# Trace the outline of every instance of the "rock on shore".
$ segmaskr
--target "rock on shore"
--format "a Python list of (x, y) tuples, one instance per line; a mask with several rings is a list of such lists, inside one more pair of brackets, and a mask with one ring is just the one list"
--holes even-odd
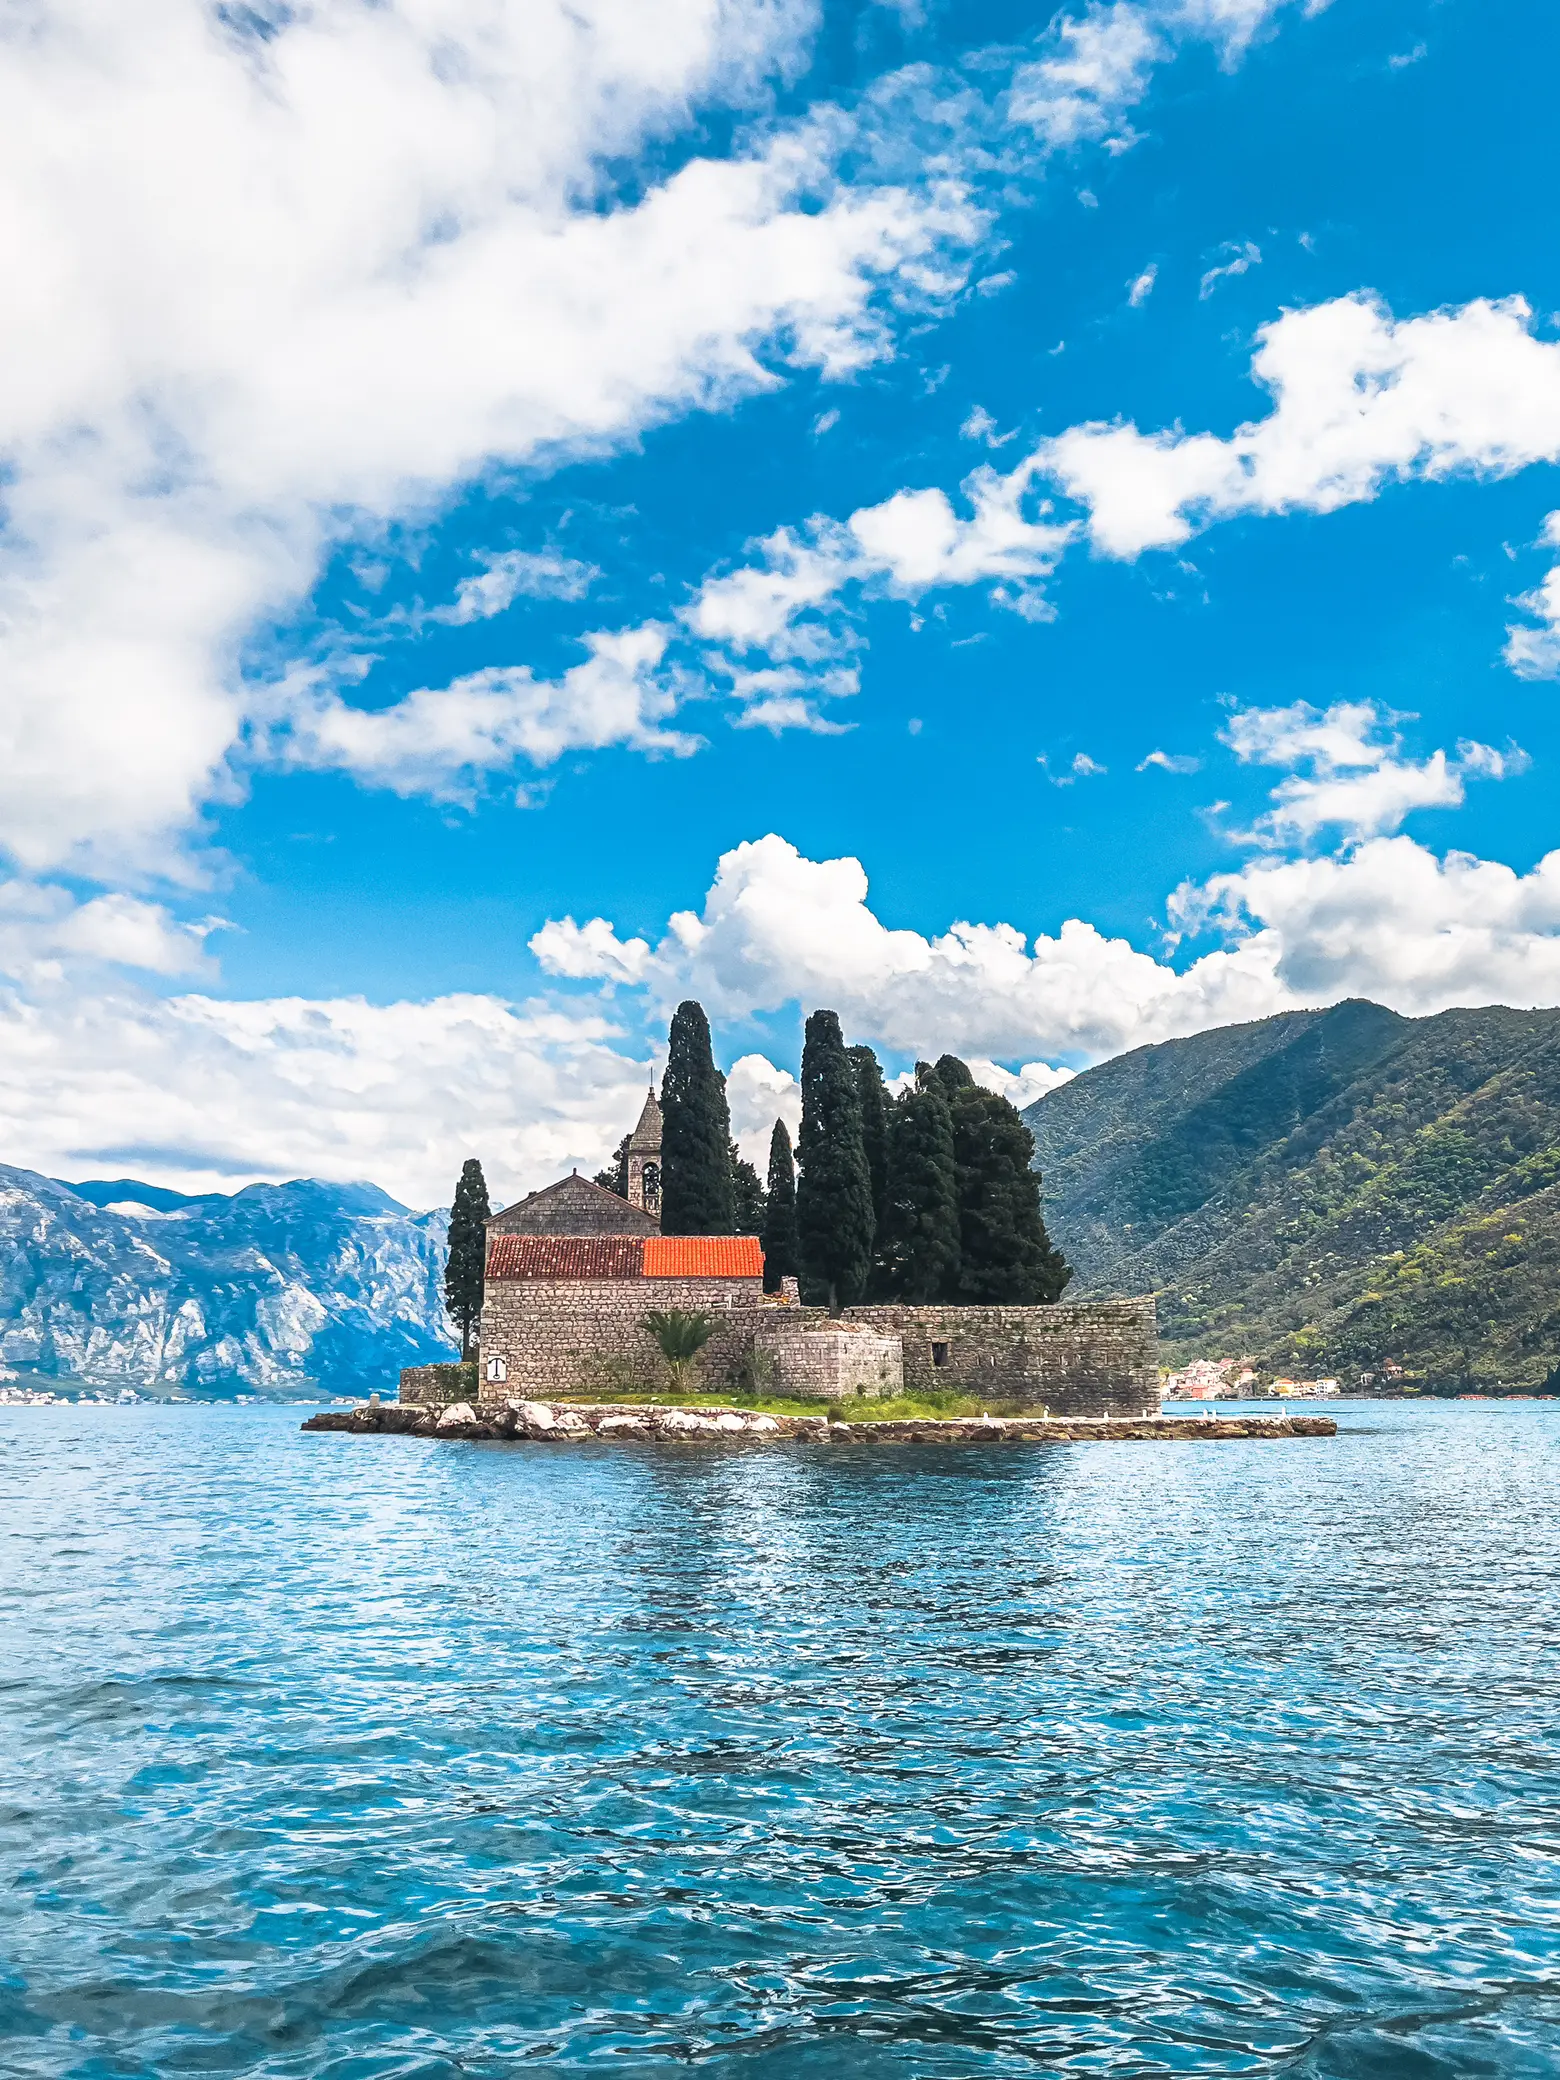
[(521, 1440), (557, 1443), (588, 1440), (719, 1441), (740, 1438), (799, 1438), (822, 1442), (1054, 1442), (1120, 1440), (1204, 1441), (1335, 1436), (1338, 1428), (1332, 1417), (1291, 1415), (1157, 1416), (1132, 1419), (1024, 1416), (846, 1422), (831, 1415), (777, 1416), (736, 1408), (695, 1408), (512, 1401), (498, 1406), (461, 1403), (438, 1409), (392, 1403), (371, 1403), (319, 1412), (301, 1425), (304, 1430), (360, 1435), (391, 1434), (466, 1440)]

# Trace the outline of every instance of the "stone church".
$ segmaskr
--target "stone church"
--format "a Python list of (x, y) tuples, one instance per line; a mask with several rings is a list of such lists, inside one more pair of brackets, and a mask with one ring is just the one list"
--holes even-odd
[(661, 1234), (662, 1116), (652, 1088), (628, 1143), (625, 1198), (575, 1173), (518, 1201), (490, 1218), (479, 1342), (479, 1391), (485, 1401), (638, 1393), (663, 1389), (668, 1374), (645, 1317), (655, 1311), (704, 1313), (715, 1325), (697, 1366), (702, 1391), (833, 1399), (946, 1389), (1003, 1405), (1044, 1406), (1059, 1414), (1137, 1415), (1157, 1411), (1157, 1348), (1151, 1299), (1023, 1307), (858, 1306), (836, 1319), (789, 1296), (763, 1294), (763, 1250), (757, 1236), (665, 1236)]

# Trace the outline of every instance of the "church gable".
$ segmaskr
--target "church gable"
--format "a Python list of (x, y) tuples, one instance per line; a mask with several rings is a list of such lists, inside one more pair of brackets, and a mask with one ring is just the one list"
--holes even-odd
[(657, 1221), (625, 1200), (576, 1173), (517, 1202), (491, 1218), (487, 1224), (489, 1235), (604, 1236), (616, 1235), (638, 1237), (659, 1233)]

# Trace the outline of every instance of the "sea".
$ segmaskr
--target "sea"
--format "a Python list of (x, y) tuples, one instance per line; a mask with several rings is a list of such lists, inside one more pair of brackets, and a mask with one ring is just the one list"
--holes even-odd
[(248, 2075), (290, 2080), (474, 2080), (535, 2073), (841, 2080), (1000, 2075), (1267, 2075), (1429, 2080), (1560, 2074), (1560, 1404), (1342, 1403), (1336, 1440), (1076, 1445), (492, 1445), (300, 1434), (299, 1411), (265, 1407), (0, 1409), (0, 2070), (8, 2080)]

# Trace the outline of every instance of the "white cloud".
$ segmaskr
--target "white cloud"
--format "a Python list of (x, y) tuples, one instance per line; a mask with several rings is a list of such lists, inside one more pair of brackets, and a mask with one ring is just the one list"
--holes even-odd
[(111, 893), (80, 902), (59, 886), (13, 879), (0, 882), (0, 975), (24, 978), (59, 972), (60, 963), (104, 963), (171, 977), (215, 972), (204, 943), (212, 932), (228, 928), (222, 919), (212, 917), (190, 923), (176, 920), (164, 906), (123, 893)]
[[(1050, 150), (1069, 150), (1089, 142), (1103, 142), (1108, 150), (1121, 151), (1136, 141), (1127, 118), (1145, 97), (1156, 68), (1173, 57), (1181, 42), (1195, 38), (1217, 44), (1226, 63), (1233, 63), (1258, 31), (1283, 10), (1289, 0), (1138, 0), (1095, 0), (1080, 13), (1059, 15), (1051, 27), (1046, 55), (1016, 71), (1009, 94), (1009, 121), (1033, 131)], [(1316, 12), (1327, 0), (1311, 0), (1306, 12)], [(1084, 190), (1085, 206), (1095, 206), (1095, 198)]]
[(1322, 712), (1303, 701), (1284, 708), (1236, 710), (1219, 734), (1243, 763), (1308, 768), (1283, 780), (1271, 793), (1272, 808), (1258, 819), (1250, 836), (1263, 845), (1303, 845), (1330, 827), (1350, 841), (1394, 832), (1416, 809), (1461, 806), (1468, 778), (1504, 779), (1527, 769), (1527, 756), (1514, 746), (1503, 752), (1475, 742), (1460, 742), (1455, 758), (1438, 749), (1422, 762), (1404, 758), (1396, 718), (1369, 702), (1339, 703)]
[[(744, 720), (772, 726), (826, 727), (804, 689), (829, 697), (852, 693), (859, 683), (851, 658), (859, 641), (845, 617), (844, 596), (855, 590), (913, 600), (938, 587), (991, 583), (993, 603), (1036, 619), (1050, 614), (1036, 583), (1052, 570), (1072, 535), (1070, 527), (1024, 514), (1035, 476), (1032, 458), (1005, 475), (982, 464), (960, 486), (970, 513), (960, 514), (941, 488), (904, 489), (876, 506), (858, 509), (844, 523), (818, 515), (801, 531), (784, 527), (758, 545), (762, 560), (706, 580), (681, 618), (692, 636), (707, 645), (705, 664), (724, 675), (739, 698), (757, 695), (761, 705)], [(754, 671), (742, 661), (756, 651), (788, 668), (778, 681), (772, 669)]]
[(1044, 445), (1037, 458), (1043, 471), (1089, 509), (1088, 532), (1097, 552), (1122, 559), (1177, 545), (1214, 521), (1242, 512), (1329, 511), (1374, 496), (1391, 479), (1446, 477), (1458, 472), (1501, 476), (1560, 456), (1560, 345), (1535, 339), (1523, 300), (1486, 301), (1399, 322), (1378, 301), (1361, 294), (1283, 315), (1261, 331), (1252, 374), (1275, 397), (1272, 411), (1229, 437), (1168, 431), (1146, 436), (1131, 424), (1077, 426)]
[(1008, 1099), (1017, 1109), (1022, 1110), (1072, 1078), (1075, 1071), (1041, 1062), (1026, 1063), (1016, 1073), (978, 1056), (971, 1056), (966, 1062), (976, 1083)]
[(360, 999), (227, 1002), (200, 995), (161, 999), (128, 986), (94, 990), (77, 973), (0, 991), (0, 1132), (8, 1161), (55, 1175), (138, 1174), (190, 1190), (227, 1190), (256, 1179), (370, 1179), (415, 1208), (446, 1203), (464, 1158), (479, 1156), (496, 1200), (504, 1201), (578, 1167), (593, 1172), (637, 1116), (649, 1067), (595, 1007), (505, 1003), (482, 995), (371, 1006)]
[(1138, 308), (1145, 304), (1157, 283), (1158, 269), (1157, 264), (1152, 263), (1128, 285), (1128, 300), (1131, 307)]
[(1408, 837), (1373, 839), (1341, 859), (1261, 860), (1198, 887), (1179, 890), (1170, 907), (1173, 920), (1188, 928), (1220, 921), (1235, 932), (1252, 931), (1247, 947), (1268, 949), (1275, 987), (1299, 1001), (1324, 1004), (1349, 995), (1364, 996), (1416, 1017), (1461, 1004), (1560, 1005), (1560, 852), (1550, 853), (1526, 876), (1503, 864), (1455, 852), (1441, 859)]
[(784, 1119), (795, 1146), (801, 1115), (801, 1089), (794, 1075), (754, 1052), (736, 1059), (727, 1074), (727, 1096), (733, 1135), (746, 1158), (755, 1164), (762, 1179), (767, 1173), (769, 1145), (775, 1120)]
[(1055, 51), (1016, 73), (1010, 95), (1009, 120), (1032, 129), (1053, 149), (1066, 149), (1118, 133), (1129, 110), (1144, 98), (1154, 68), (1169, 55), (1169, 47), (1149, 12), (1127, 0), (1115, 0), (1115, 4), (1091, 7), (1083, 16), (1061, 18), (1054, 31)]
[(275, 756), (298, 768), (346, 770), (363, 782), (401, 792), (469, 801), (481, 775), (510, 767), (519, 757), (544, 767), (569, 751), (621, 744), (641, 751), (686, 756), (698, 748), (699, 739), (664, 727), (680, 701), (677, 674), (663, 670), (668, 630), (654, 623), (613, 634), (598, 632), (582, 639), (589, 656), (554, 681), (538, 680), (524, 667), (496, 667), (469, 674), (440, 689), (419, 689), (389, 707), (371, 711), (348, 703), (325, 682), (305, 682), (288, 689), (272, 737)]
[(571, 916), (560, 920), (549, 920), (527, 943), (545, 973), (570, 979), (599, 978), (634, 983), (642, 979), (650, 962), (649, 943), (637, 936), (625, 942), (618, 939), (610, 924), (598, 916), (580, 927)]
[[(1519, 676), (1530, 679), (1560, 678), (1560, 565), (1548, 572), (1537, 588), (1519, 597), (1515, 603), (1538, 620), (1540, 626), (1510, 626), (1505, 652), (1506, 661)], [(1560, 547), (1560, 510), (1547, 515), (1540, 534), (1541, 546)]]
[(1156, 749), (1145, 756), (1135, 769), (1138, 773), (1156, 768), (1175, 775), (1186, 775), (1200, 770), (1201, 760), (1193, 756), (1181, 754), (1169, 754), (1161, 749)]
[(167, 0), (114, 10), (91, 0), (38, 0), (0, 45), (0, 190), (8, 321), (0, 338), (0, 448), (7, 460), (7, 523), (0, 545), (0, 816), (12, 854), (35, 871), (61, 862), (170, 868), (203, 803), (222, 791), (250, 706), (239, 650), (256, 623), (294, 610), (333, 544), (405, 515), (424, 520), (455, 484), (490, 465), (597, 452), (660, 418), (772, 382), (777, 358), (844, 374), (888, 349), (883, 298), (945, 295), (981, 222), (951, 176), (917, 174), (918, 185), (841, 186), (831, 168), (848, 126), (832, 119), (773, 129), (751, 155), (691, 160), (619, 204), (599, 170), (684, 127), (704, 104), (756, 105), (767, 79), (790, 69), (814, 15), (806, 0), (386, 0), (249, 11)]
[(811, 861), (774, 834), (724, 854), (701, 911), (676, 913), (645, 971), (645, 986), (658, 1006), (692, 993), (716, 1019), (740, 1019), (794, 1005), (836, 1008), (850, 1035), (914, 1058), (952, 1051), (983, 1064), (983, 1078), (1000, 1090), (1003, 1076), (1044, 1080), (1049, 1060), (1096, 1060), (1151, 1041), (1359, 994), (1414, 1015), (1469, 1003), (1560, 1003), (1560, 852), (1523, 877), (1503, 865), (1453, 853), (1443, 860), (1407, 837), (1369, 839), (1341, 859), (1261, 860), (1172, 894), (1169, 917), (1179, 936), (1212, 929), (1225, 941), (1180, 969), (1074, 918), (1031, 941), (1011, 925), (957, 923), (937, 937), (885, 926), (872, 910), (859, 860)]
[(1227, 244), (1219, 250), (1228, 257), (1205, 272), (1199, 280), (1199, 300), (1207, 300), (1214, 292), (1220, 281), (1241, 276), (1262, 262), (1261, 250), (1253, 243), (1248, 241), (1241, 244)]
[(551, 550), (539, 552), (511, 551), (483, 556), (484, 570), (460, 583), (453, 606), (439, 610), (436, 617), (455, 624), (490, 618), (506, 610), (517, 597), (550, 598), (574, 601), (583, 598), (600, 572), (596, 567)]

